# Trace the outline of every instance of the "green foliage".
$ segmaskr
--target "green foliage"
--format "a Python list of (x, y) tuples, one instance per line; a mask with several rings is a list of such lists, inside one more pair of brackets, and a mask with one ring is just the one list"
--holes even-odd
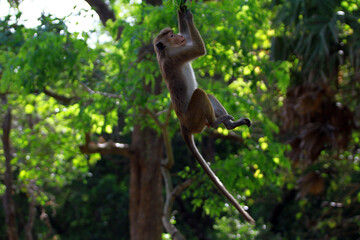
[[(174, 207), (179, 213), (173, 223), (190, 239), (279, 239), (283, 237), (289, 239), (323, 238), (329, 232), (341, 231), (342, 215), (352, 217), (351, 208), (358, 209), (359, 194), (351, 188), (359, 183), (359, 153), (348, 150), (342, 152), (340, 161), (334, 161), (332, 152), (324, 151), (314, 170), (320, 170), (327, 186), (323, 196), (302, 198), (299, 202), (296, 197), (297, 175), (301, 170), (292, 167), (285, 153), (289, 149), (281, 130), (282, 124), (281, 109), (288, 87), (301, 80), (311, 72), (332, 77), (332, 69), (339, 58), (338, 45), (342, 46), (345, 57), (340, 69), (345, 72), (341, 87), (352, 88), (351, 76), (358, 70), (359, 38), (359, 9), (356, 1), (316, 1), (226, 0), (222, 1), (194, 1), (191, 7), (195, 22), (206, 44), (207, 54), (192, 63), (201, 88), (215, 95), (235, 118), (248, 117), (254, 122), (251, 128), (241, 127), (231, 132), (221, 127), (214, 131), (223, 138), (217, 139), (206, 133), (195, 136), (202, 153), (207, 141), (214, 141), (211, 150), (216, 153), (211, 166), (226, 186), (249, 211), (259, 224), (254, 227), (244, 224), (241, 218), (214, 189), (213, 185), (197, 166), (183, 145), (174, 112), (169, 125), (176, 162), (173, 173), (174, 184), (190, 178), (197, 179), (183, 194)], [(9, 104), (0, 108), (0, 117), (10, 106), (14, 118), (11, 134), (12, 145), (16, 155), (12, 162), (15, 176), (17, 202), (29, 200), (29, 186), (37, 186), (36, 199), (37, 205), (54, 214), (52, 219), (60, 239), (116, 239), (120, 236), (129, 240), (127, 221), (128, 179), (127, 166), (119, 167), (100, 154), (87, 156), (80, 153), (79, 145), (83, 144), (87, 132), (108, 138), (125, 139), (133, 132), (134, 123), (161, 131), (154, 121), (143, 115), (144, 108), (157, 113), (170, 107), (170, 99), (163, 83), (159, 84), (160, 74), (151, 41), (161, 29), (168, 26), (177, 28), (177, 15), (173, 7), (154, 6), (132, 1), (109, 1), (119, 17), (115, 22), (108, 21), (106, 29), (115, 37), (120, 26), (124, 27), (120, 40), (89, 47), (87, 34), (69, 33), (63, 19), (42, 15), (40, 27), (28, 29), (18, 23), (19, 16), (8, 16), (0, 20), (0, 94), (8, 94)], [(345, 99), (354, 110), (359, 104), (351, 91), (335, 95), (340, 100)], [(46, 226), (38, 220), (36, 232), (40, 238), (46, 234)], [(359, 131), (353, 132), (351, 147), (356, 150), (359, 143)], [(4, 173), (2, 146), (0, 143), (0, 173)], [(182, 4), (182, 0), (163, 1), (178, 8)], [(203, 227), (201, 232), (187, 219), (192, 219)], [(308, 231), (307, 226), (314, 221), (316, 225)], [(163, 122), (165, 113), (158, 117)], [(0, 184), (0, 195), (5, 188)], [(162, 239), (170, 239), (165, 233)], [(26, 208), (18, 211), (26, 212)]]
[[(40, 205), (46, 205), (55, 193), (52, 189), (63, 188), (78, 178), (88, 176), (89, 167), (98, 161), (98, 157), (85, 158), (77, 148), (84, 140), (84, 130), (99, 134), (110, 133), (117, 122), (118, 111), (124, 116), (125, 126), (120, 134), (131, 133), (134, 120), (142, 125), (157, 126), (140, 115), (142, 107), (156, 112), (166, 109), (171, 104), (166, 90), (153, 95), (156, 89), (156, 79), (160, 77), (155, 55), (142, 46), (151, 44), (153, 37), (165, 26), (176, 26), (176, 12), (170, 8), (148, 6), (125, 1), (113, 7), (123, 16), (106, 27), (114, 34), (119, 25), (125, 26), (120, 40), (115, 44), (105, 43), (93, 49), (87, 47), (85, 34), (81, 40), (78, 34), (69, 34), (62, 19), (55, 19), (50, 16), (42, 16), (41, 25), (36, 29), (26, 29), (20, 25), (8, 24), (9, 19), (2, 22), (6, 38), (1, 38), (6, 47), (1, 50), (2, 70), (1, 89), (12, 93), (13, 113), (18, 120), (19, 127), (13, 130), (13, 135), (16, 139), (13, 143), (17, 153), (14, 163), (18, 170), (18, 181), (25, 185), (33, 180), (44, 191), (38, 193)], [(288, 83), (288, 65), (282, 62), (271, 63), (267, 54), (273, 32), (268, 22), (262, 21), (272, 15), (263, 6), (269, 2), (247, 1), (224, 1), (199, 4), (192, 8), (195, 21), (206, 43), (208, 54), (192, 64), (200, 76), (198, 80), (201, 87), (216, 95), (229, 111), (237, 117), (249, 117), (255, 126), (251, 129), (239, 128), (236, 132), (246, 141), (240, 145), (225, 141), (217, 144), (223, 148), (213, 167), (231, 191), (251, 207), (257, 204), (253, 195), (265, 187), (280, 188), (287, 178), (277, 174), (288, 172), (289, 166), (284, 154), (286, 147), (276, 141), (275, 135), (280, 129), (264, 112), (264, 107), (272, 97), (268, 92), (278, 86), (283, 92)], [(191, 196), (194, 207), (203, 207), (206, 213), (214, 217), (226, 213), (230, 216), (218, 221), (221, 234), (226, 237), (232, 229), (224, 229), (224, 223), (237, 215), (222, 203), (225, 199), (212, 193), (213, 186), (207, 181), (199, 188), (196, 184), (183, 196)], [(60, 102), (37, 91), (52, 90), (68, 98), (70, 102)], [(82, 215), (85, 219), (70, 221), (72, 230), (88, 224), (88, 213)], [(78, 199), (84, 203), (95, 197), (74, 192), (71, 203)], [(179, 131), (175, 120), (171, 122), (171, 135)], [(217, 132), (226, 136), (230, 132), (220, 127)], [(188, 170), (184, 176), (189, 177), (196, 175), (195, 171)], [(115, 94), (117, 98), (104, 97), (104, 92)], [(35, 124), (29, 125), (27, 118), (36, 119)], [(87, 91), (84, 85), (92, 89), (92, 95)], [(79, 211), (88, 211), (86, 206)], [(246, 227), (239, 232), (250, 230)]]
[[(90, 169), (91, 173), (88, 177), (74, 181), (68, 186), (63, 194), (59, 195), (57, 202), (59, 206), (56, 210), (56, 214), (53, 219), (54, 224), (61, 226), (62, 230), (61, 239), (69, 239), (73, 240), (78, 239), (122, 239), (124, 240), (129, 239), (128, 228), (129, 230), (128, 215), (128, 187), (129, 181), (128, 176), (122, 167), (114, 163), (112, 159), (107, 158), (107, 160), (99, 162)], [(53, 210), (49, 209), (50, 213)]]
[[(23, 89), (27, 93), (41, 90), (49, 84), (56, 83), (60, 80), (65, 79), (70, 82), (78, 78), (80, 71), (88, 70), (83, 66), (91, 62), (91, 57), (90, 52), (84, 40), (80, 40), (70, 36), (62, 19), (53, 19), (49, 16), (42, 15), (41, 24), (37, 29), (24, 30), (21, 32), (15, 32), (15, 39), (22, 37), (25, 40), (18, 49), (16, 56), (7, 56), (6, 60), (3, 64), (4, 68), (1, 87), (2, 91), (19, 89)], [(12, 25), (3, 27), (5, 31), (15, 30)]]
[[(299, 179), (297, 183), (299, 190), (296, 197), (293, 190), (288, 189), (280, 203), (282, 210), (277, 213), (272, 230), (281, 234), (286, 239), (296, 239), (322, 238), (325, 236), (332, 239), (350, 239), (357, 237), (359, 222), (355, 214), (359, 209), (357, 205), (357, 194), (353, 190), (359, 183), (358, 164), (358, 137), (359, 133), (357, 127), (359, 123), (358, 98), (352, 97), (359, 93), (359, 87), (357, 75), (360, 69), (359, 61), (353, 59), (359, 59), (360, 39), (359, 31), (360, 27), (360, 16), (359, 5), (352, 0), (346, 1), (296, 1), (273, 1), (276, 6), (277, 15), (275, 23), (276, 35), (272, 47), (272, 57), (277, 60), (287, 60), (290, 64), (291, 86), (320, 86), (327, 89), (334, 98), (329, 101), (336, 101), (337, 109), (344, 109), (351, 112), (348, 117), (350, 123), (354, 121), (355, 125), (349, 125), (350, 132), (353, 136), (342, 146), (332, 143), (327, 146), (323, 144), (316, 144), (320, 149), (318, 158), (313, 162), (306, 163), (295, 171), (295, 178)], [(305, 132), (318, 123), (314, 117), (304, 116), (305, 122)], [(293, 101), (297, 105), (295, 109), (301, 116), (301, 110), (306, 104), (300, 99), (291, 99), (288, 93), (289, 101)], [(324, 127), (328, 124), (333, 127), (329, 120), (333, 116), (319, 116), (325, 119), (319, 126)], [(303, 222), (311, 223), (310, 227), (299, 228)], [(308, 102), (306, 109), (311, 109), (314, 99)], [(286, 133), (296, 135), (297, 130), (295, 129)], [(346, 126), (344, 118), (339, 125)], [(294, 125), (301, 124), (292, 119)], [(289, 216), (290, 211), (295, 214)], [(343, 134), (346, 130), (341, 129)], [(282, 218), (287, 218), (286, 222)]]
[[(171, 5), (175, 7), (176, 10), (178, 10), (183, 6), (187, 6), (191, 5), (192, 1), (193, 0), (165, 0), (165, 5), (171, 6)], [(191, 2), (190, 4), (186, 2)]]
[(216, 234), (217, 239), (250, 239), (255, 239), (255, 237), (258, 233), (258, 231), (252, 229), (250, 225), (242, 223), (239, 219), (238, 217), (226, 217), (224, 216), (220, 218), (216, 218), (216, 222), (214, 226), (214, 228), (218, 231)]
[[(93, 69), (94, 51), (87, 46), (85, 34), (83, 40), (77, 38), (76, 34), (70, 34), (62, 20), (47, 16), (41, 16), (41, 25), (36, 29), (27, 29), (17, 23), (20, 14), (13, 18), (8, 16), (0, 20), (1, 31), (0, 36), (0, 93), (8, 96), (8, 104), (4, 105), (0, 113), (2, 117), (5, 109), (10, 108), (13, 120), (11, 132), (11, 144), (15, 154), (11, 162), (15, 177), (16, 193), (20, 195), (26, 202), (18, 203), (27, 205), (26, 201), (30, 201), (34, 198), (37, 206), (43, 206), (56, 207), (55, 196), (58, 190), (63, 188), (78, 178), (82, 179), (89, 175), (89, 167), (99, 161), (99, 156), (93, 156), (89, 159), (79, 151), (79, 147), (84, 141), (84, 130), (96, 126), (103, 126), (104, 130), (109, 131), (108, 125), (115, 122), (118, 117), (102, 106), (94, 104), (88, 108), (90, 98), (86, 98), (86, 91), (79, 89), (79, 80), (83, 81), (89, 76), (88, 71)], [(39, 221), (37, 231), (40, 236), (45, 236), (47, 228)], [(0, 172), (5, 173), (3, 154), (0, 155)], [(84, 95), (83, 101), (75, 104), (69, 105), (72, 99), (77, 99)], [(51, 97), (39, 92), (46, 89)], [(96, 109), (102, 108), (102, 112), (93, 113)], [(54, 99), (61, 95), (59, 102)], [(57, 89), (55, 95), (50, 93)], [(107, 120), (98, 121), (99, 118)], [(27, 212), (26, 208), (20, 210)], [(3, 184), (0, 189), (4, 190)]]
[(309, 78), (310, 82), (329, 81), (333, 81), (337, 78), (335, 70), (338, 64), (349, 64), (358, 69), (360, 65), (355, 59), (359, 58), (358, 50), (360, 47), (360, 24), (358, 20), (359, 6), (353, 1), (342, 1), (336, 0), (326, 1), (309, 1), (296, 0), (294, 1), (273, 1), (281, 3), (276, 19), (277, 35), (281, 37), (275, 39), (273, 46), (273, 56), (278, 59), (287, 58), (292, 60), (301, 59), (294, 66), (294, 71), (300, 71), (303, 73), (296, 78), (292, 82), (299, 82), (303, 81), (299, 77), (311, 75)]

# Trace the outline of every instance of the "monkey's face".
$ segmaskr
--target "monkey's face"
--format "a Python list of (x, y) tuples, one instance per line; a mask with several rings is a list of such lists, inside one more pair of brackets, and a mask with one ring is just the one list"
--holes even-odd
[(185, 46), (186, 44), (186, 38), (185, 40), (184, 36), (172, 33), (173, 32), (169, 32), (167, 35), (167, 40), (170, 45), (170, 47), (178, 47)]
[(154, 42), (154, 46), (157, 53), (158, 54), (169, 51), (170, 50), (176, 48), (181, 47), (186, 45), (186, 40), (184, 36), (178, 34), (174, 34), (171, 28), (164, 28), (155, 39)]

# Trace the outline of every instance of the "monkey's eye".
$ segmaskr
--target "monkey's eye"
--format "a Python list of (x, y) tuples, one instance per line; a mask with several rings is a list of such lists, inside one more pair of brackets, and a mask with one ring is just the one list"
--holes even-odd
[(170, 36), (171, 38), (175, 36), (173, 35), (172, 33)]

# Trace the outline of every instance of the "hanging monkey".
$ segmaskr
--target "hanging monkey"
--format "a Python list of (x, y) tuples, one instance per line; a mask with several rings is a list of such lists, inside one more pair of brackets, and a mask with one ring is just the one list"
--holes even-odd
[(256, 222), (253, 219), (239, 204), (234, 197), (230, 194), (222, 183), (208, 165), (198, 150), (194, 141), (193, 134), (202, 132), (205, 126), (211, 127), (216, 129), (221, 123), (228, 129), (233, 129), (241, 125), (246, 125), (250, 128), (251, 122), (249, 119), (245, 118), (234, 121), (234, 119), (214, 96), (197, 87), (197, 84), (193, 69), (191, 65), (191, 61), (206, 54), (205, 46), (200, 34), (193, 22), (193, 15), (183, 4), (178, 12), (178, 21), (180, 34), (175, 34), (171, 28), (166, 28), (162, 30), (154, 40), (154, 46), (161, 72), (170, 93), (172, 104), (180, 122), (181, 132), (186, 143), (189, 148), (204, 170), (219, 190), (242, 215), (247, 221), (253, 224)]

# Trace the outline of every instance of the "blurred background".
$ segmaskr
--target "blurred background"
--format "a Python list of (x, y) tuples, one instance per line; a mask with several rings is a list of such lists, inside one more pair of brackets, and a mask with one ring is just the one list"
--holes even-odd
[(0, 239), (121, 239), (155, 239), (221, 240), (226, 239), (360, 239), (360, 5), (358, 0), (195, 0), (187, 2), (207, 49), (207, 55), (199, 58), (192, 63), (200, 88), (216, 96), (235, 118), (247, 117), (253, 121), (251, 128), (243, 126), (229, 132), (226, 128), (208, 129), (194, 137), (199, 150), (225, 185), (256, 221), (256, 226), (249, 225), (216, 189), (185, 146), (168, 92), (160, 74), (152, 41), (162, 28), (171, 27), (177, 32), (177, 7), (182, 0), (7, 0), (0, 0), (0, 202)]

